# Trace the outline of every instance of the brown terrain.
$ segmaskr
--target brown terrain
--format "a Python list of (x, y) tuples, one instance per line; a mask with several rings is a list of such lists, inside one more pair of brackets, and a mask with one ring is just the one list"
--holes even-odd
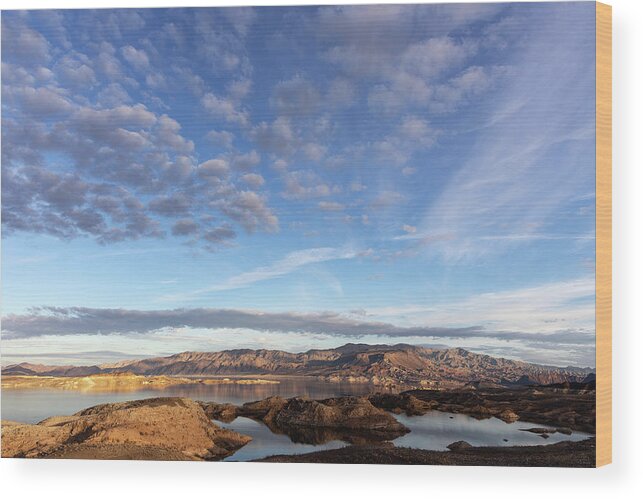
[(445, 412), (466, 414), (476, 418), (484, 418), (495, 417), (506, 422), (525, 421), (558, 427), (561, 433), (570, 430), (595, 433), (595, 382), (573, 384), (573, 387), (568, 384), (506, 388), (471, 388), (444, 390), (413, 390), (397, 394), (374, 394), (368, 397), (374, 406), (396, 413), (404, 412), (409, 415), (420, 415), (432, 410)]
[(159, 375), (153, 375), (149, 376), (133, 374), (129, 372), (120, 372), (105, 374), (93, 374), (85, 376), (18, 375), (3, 375), (1, 381), (2, 389), (30, 389), (50, 388), (82, 391), (136, 391), (142, 388), (151, 389), (162, 389), (170, 386), (190, 384), (278, 384), (280, 381), (257, 379), (231, 379), (227, 378), (215, 379), (200, 379)]
[[(10, 422), (2, 422), (2, 457), (219, 460), (233, 453), (251, 438), (216, 426), (211, 419), (229, 422), (242, 415), (265, 424), (272, 432), (286, 435), (294, 442), (318, 444), (337, 439), (351, 444), (345, 448), (293, 456), (272, 456), (265, 461), (292, 462), (440, 464), (528, 466), (594, 466), (595, 439), (528, 447), (472, 447), (465, 441), (453, 442), (445, 452), (394, 447), (390, 441), (410, 431), (393, 417), (396, 412), (416, 417), (432, 410), (465, 414), (479, 419), (496, 417), (506, 422), (522, 421), (534, 425), (523, 429), (547, 438), (552, 433), (570, 434), (573, 430), (595, 434), (595, 379), (592, 369), (549, 367), (476, 354), (460, 349), (437, 350), (405, 345), (347, 345), (335, 349), (315, 350), (297, 354), (271, 350), (235, 350), (212, 353), (188, 352), (167, 357), (84, 367), (19, 364), (3, 368), (2, 388), (52, 387), (74, 389), (162, 387), (185, 383), (262, 383), (271, 381), (236, 377), (286, 375), (311, 376), (331, 381), (367, 382), (373, 384), (373, 394), (359, 397), (348, 396), (314, 400), (303, 397), (271, 397), (239, 406), (179, 398), (162, 398), (95, 406), (71, 416), (49, 418), (35, 425)], [(225, 375), (233, 379), (202, 379), (198, 377)]]
[(384, 445), (353, 445), (338, 449), (314, 452), (305, 454), (271, 456), (258, 461), (278, 463), (323, 463), (346, 464), (390, 464), (415, 465), (497, 466), (544, 467), (595, 467), (595, 438), (577, 442), (561, 442), (553, 445), (516, 447), (469, 447), (448, 451), (432, 451)]
[(209, 419), (199, 404), (189, 399), (181, 398), (158, 398), (129, 402), (104, 404), (89, 408), (70, 416), (52, 417), (34, 425), (2, 421), (2, 457), (115, 459), (192, 460), (220, 460), (249, 442), (251, 438), (233, 431), (220, 428)]
[(289, 375), (312, 376), (331, 381), (363, 382), (383, 386), (414, 388), (455, 388), (474, 382), (500, 386), (510, 386), (532, 384), (545, 384), (583, 381), (593, 370), (586, 368), (544, 366), (477, 354), (459, 348), (447, 349), (432, 349), (402, 344), (389, 346), (384, 345), (348, 344), (338, 348), (294, 353), (275, 350), (231, 350), (219, 352), (186, 352), (170, 356), (92, 366), (48, 366), (25, 363), (8, 366), (2, 370), (3, 375), (50, 376), (86, 376), (90, 375), (127, 372), (140, 375), (169, 376), (262, 375)]
[(390, 441), (410, 431), (390, 414), (420, 415), (435, 410), (466, 414), (479, 418), (497, 417), (507, 422), (520, 421), (546, 425), (554, 428), (531, 427), (522, 429), (546, 437), (555, 432), (569, 434), (573, 431), (595, 432), (595, 385), (590, 382), (507, 388), (491, 388), (469, 387), (451, 390), (411, 390), (399, 394), (377, 393), (360, 397), (341, 397), (319, 400), (296, 397), (288, 399), (273, 397), (240, 405), (197, 402), (183, 398), (163, 398), (95, 406), (68, 417), (52, 417), (35, 425), (2, 422), (2, 457), (21, 457), (133, 459), (220, 459), (229, 455), (249, 441), (249, 437), (217, 427), (210, 419), (230, 422), (240, 415), (263, 422), (273, 432), (289, 436), (294, 442), (318, 444), (333, 440), (342, 440), (352, 445), (345, 448), (294, 456), (272, 456), (265, 461), (289, 462), (436, 464), (531, 466), (594, 466), (595, 439), (531, 447), (472, 447), (466, 442), (453, 442), (445, 452), (393, 447)]
[(229, 404), (220, 404), (209, 402), (199, 402), (209, 416), (227, 423), (239, 416), (247, 417), (263, 422), (275, 433), (288, 435), (293, 442), (319, 444), (334, 440), (341, 440), (352, 443), (375, 442), (394, 439), (410, 431), (389, 413), (372, 405), (367, 397), (342, 397), (320, 400), (312, 400), (300, 397), (286, 399), (279, 397), (270, 397), (260, 401), (247, 403), (239, 407)]

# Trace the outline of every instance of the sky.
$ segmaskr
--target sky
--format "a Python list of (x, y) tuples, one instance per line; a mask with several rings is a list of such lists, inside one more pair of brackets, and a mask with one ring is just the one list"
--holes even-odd
[(595, 75), (594, 2), (577, 3), (397, 5), (244, 8), (3, 11), (2, 22), (2, 364), (29, 361), (57, 364), (92, 364), (129, 358), (234, 348), (274, 348), (292, 351), (334, 347), (349, 342), (415, 344), (441, 348), (459, 346), (481, 353), (551, 365), (595, 366)]

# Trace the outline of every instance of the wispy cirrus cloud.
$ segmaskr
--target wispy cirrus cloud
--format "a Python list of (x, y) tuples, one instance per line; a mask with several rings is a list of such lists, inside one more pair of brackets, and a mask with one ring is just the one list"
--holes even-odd
[[(511, 69), (500, 90), (494, 97), (494, 110), (482, 128), (478, 130), (472, 148), (439, 196), (429, 205), (416, 235), (452, 234), (450, 239), (431, 246), (448, 261), (481, 257), (501, 252), (511, 245), (560, 236), (560, 232), (550, 235), (545, 228), (560, 224), (560, 215), (573, 204), (573, 199), (578, 193), (593, 190), (593, 176), (582, 168), (593, 161), (592, 151), (594, 138), (594, 56), (583, 48), (593, 43), (593, 33), (569, 29), (568, 6), (555, 6), (560, 15), (552, 17), (551, 22), (525, 33), (530, 43), (507, 62)], [(584, 236), (593, 227), (591, 214), (584, 217), (579, 216), (574, 224), (567, 222), (566, 236)], [(547, 87), (547, 98), (540, 97), (540, 89)]]
[(305, 266), (329, 261), (350, 259), (358, 257), (362, 252), (349, 248), (318, 247), (295, 251), (289, 253), (281, 259), (269, 265), (258, 267), (250, 271), (244, 272), (214, 285), (197, 289), (187, 293), (170, 295), (161, 298), (167, 301), (179, 301), (205, 294), (247, 287), (255, 283), (278, 278), (294, 272)]
[(505, 331), (510, 330), (545, 334), (556, 333), (562, 335), (562, 331), (574, 331), (587, 336), (588, 342), (594, 340), (595, 320), (595, 280), (591, 277), (548, 283), (535, 286), (476, 294), (459, 300), (442, 303), (418, 304), (395, 307), (382, 307), (364, 310), (365, 316), (385, 321), (392, 320), (407, 323), (430, 323), (447, 324), (452, 327), (459, 327), (470, 324), (480, 324), (490, 329)]

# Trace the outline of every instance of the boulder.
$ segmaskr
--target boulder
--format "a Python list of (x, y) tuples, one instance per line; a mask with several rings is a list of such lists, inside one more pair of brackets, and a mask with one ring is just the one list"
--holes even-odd
[(237, 417), (238, 409), (235, 405), (227, 403), (220, 404), (212, 402), (205, 402), (199, 401), (198, 403), (203, 409), (208, 417), (226, 423), (232, 422)]
[(156, 398), (129, 402), (103, 404), (86, 409), (68, 417), (49, 418), (35, 425), (25, 424), (2, 424), (2, 457), (29, 457), (133, 459), (218, 460), (228, 456), (251, 440), (251, 438), (233, 431), (223, 429), (212, 423), (201, 406), (192, 400), (183, 398)]
[(452, 451), (457, 451), (466, 449), (474, 447), (471, 444), (465, 441), (457, 441), (448, 445), (447, 448)]
[(278, 425), (304, 426), (361, 430), (372, 430), (386, 432), (407, 432), (408, 429), (387, 412), (372, 405), (366, 397), (344, 397), (321, 400), (310, 400), (296, 397), (288, 400), (284, 406), (274, 415), (273, 420)]
[(397, 394), (379, 393), (368, 396), (368, 399), (374, 406), (397, 414), (404, 413), (409, 416), (418, 415), (424, 415), (435, 407), (437, 403), (433, 401), (423, 401), (412, 395), (407, 393)]
[(285, 399), (278, 397), (271, 397), (260, 401), (245, 404), (237, 410), (237, 414), (262, 421), (274, 432), (288, 435), (295, 441), (305, 443), (318, 443), (332, 439), (336, 439), (353, 442), (392, 440), (410, 431), (387, 412), (374, 406), (366, 397), (344, 397), (316, 400), (300, 397)]
[(497, 418), (507, 423), (512, 423), (519, 420), (520, 418), (516, 413), (509, 409), (506, 409), (495, 415)]

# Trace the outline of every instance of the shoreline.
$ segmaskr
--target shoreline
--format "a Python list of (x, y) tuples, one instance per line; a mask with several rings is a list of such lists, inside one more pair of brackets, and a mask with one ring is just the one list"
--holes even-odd
[(279, 384), (280, 381), (256, 378), (234, 378), (229, 376), (218, 378), (190, 377), (181, 377), (158, 375), (145, 376), (128, 373), (120, 373), (116, 374), (99, 374), (84, 376), (41, 376), (3, 375), (0, 382), (2, 390), (54, 389), (88, 391), (112, 390), (113, 389), (135, 391), (143, 388), (148, 389), (164, 389), (171, 386), (188, 385), (222, 385), (229, 384), (252, 385), (266, 385)]
[(465, 449), (445, 451), (433, 451), (406, 447), (384, 446), (367, 446), (351, 445), (338, 449), (318, 451), (302, 454), (269, 456), (251, 462), (276, 463), (362, 464), (425, 465), (536, 467), (557, 467), (594, 468), (596, 451), (595, 436), (578, 442), (562, 442), (548, 445), (492, 447), (473, 447)]
[[(394, 418), (393, 414), (405, 413), (412, 416), (420, 416), (434, 410), (445, 412), (446, 406), (437, 406), (407, 393), (399, 395), (347, 396), (316, 400), (303, 397), (290, 398), (270, 397), (238, 406), (196, 401), (189, 398), (167, 397), (102, 404), (84, 409), (70, 416), (52, 416), (34, 425), (2, 420), (3, 457), (64, 458), (102, 459), (213, 460), (229, 456), (251, 440), (250, 436), (218, 426), (215, 421), (228, 422), (238, 417), (248, 417), (267, 426), (271, 432), (288, 435), (292, 441), (308, 442), (314, 445), (330, 438), (342, 440), (350, 445), (339, 449), (315, 451), (304, 454), (273, 455), (257, 460), (263, 462), (303, 462), (389, 464), (499, 465), (508, 466), (593, 466), (595, 454), (595, 436), (578, 441), (565, 441), (547, 445), (487, 447), (474, 447), (465, 442), (454, 442), (452, 450), (445, 451), (395, 446), (392, 441), (410, 430)], [(191, 443), (192, 436), (184, 431), (185, 424), (201, 430), (201, 443)], [(216, 450), (194, 454), (193, 447), (203, 449), (203, 441), (216, 443)], [(85, 424), (92, 430), (70, 439), (70, 432)], [(540, 433), (565, 432), (565, 428), (544, 432), (533, 428), (525, 430)], [(455, 392), (453, 396), (459, 400), (463, 394)], [(553, 420), (547, 423), (556, 427), (558, 420)], [(484, 418), (497, 417), (486, 412)], [(471, 415), (470, 411), (463, 410), (459, 413)], [(528, 424), (528, 419), (518, 418)]]

